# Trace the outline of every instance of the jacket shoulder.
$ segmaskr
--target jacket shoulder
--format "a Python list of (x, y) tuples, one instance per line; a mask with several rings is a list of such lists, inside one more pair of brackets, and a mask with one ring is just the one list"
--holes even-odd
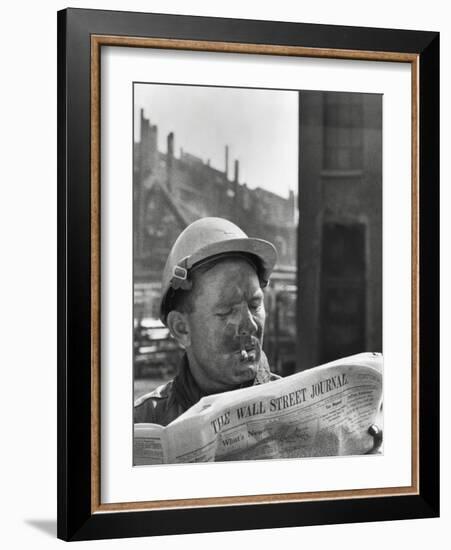
[(159, 423), (159, 409), (167, 403), (172, 392), (173, 380), (169, 381), (169, 382), (158, 387), (152, 391), (136, 399), (134, 405), (134, 423), (140, 423), (144, 422), (149, 423)]
[(170, 394), (172, 389), (173, 381), (174, 380), (170, 380), (170, 381), (166, 383), (159, 386), (152, 391), (148, 393), (141, 396), (135, 400), (134, 405), (136, 407), (140, 405), (150, 399), (166, 399)]

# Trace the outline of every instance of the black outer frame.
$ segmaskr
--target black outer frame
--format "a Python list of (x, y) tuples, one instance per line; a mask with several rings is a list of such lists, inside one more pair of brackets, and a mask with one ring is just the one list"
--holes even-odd
[[(58, 537), (67, 540), (80, 540), (204, 532), (433, 517), (439, 516), (439, 152), (439, 33), (430, 32), (336, 26), (77, 9), (58, 11)], [(182, 509), (103, 513), (91, 514), (91, 316), (90, 137), (90, 34), (217, 41), (386, 52), (412, 53), (420, 55), (419, 184), (420, 223), (419, 256), (419, 340), (420, 344), (419, 429), (419, 495)]]

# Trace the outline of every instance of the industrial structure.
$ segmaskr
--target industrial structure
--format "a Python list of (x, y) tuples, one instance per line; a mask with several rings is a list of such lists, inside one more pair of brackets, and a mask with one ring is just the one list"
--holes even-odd
[[(276, 321), (275, 315), (268, 315), (266, 347), (271, 360), (279, 365), (278, 369), (283, 370), (286, 363), (290, 362), (290, 369), (294, 370), (295, 336), (295, 318), (297, 206), (293, 190), (287, 198), (259, 187), (252, 189), (240, 180), (238, 159), (233, 162), (233, 177), (229, 177), (229, 147), (225, 145), (223, 170), (215, 168), (211, 164), (181, 149), (179, 155), (175, 155), (175, 137), (172, 132), (167, 136), (165, 153), (158, 150), (158, 127), (152, 124), (140, 111), (140, 138), (134, 145), (134, 308), (135, 326), (159, 317), (160, 281), (165, 261), (172, 246), (180, 232), (193, 221), (205, 216), (215, 216), (228, 219), (236, 224), (251, 237), (257, 237), (271, 241), (278, 249), (278, 262), (272, 277), (272, 288), (267, 294), (267, 306), (271, 309), (280, 303), (273, 294), (288, 289), (293, 295), (290, 302), (290, 308), (279, 314)], [(290, 338), (284, 337), (287, 342), (284, 354), (281, 345), (276, 345), (274, 333), (276, 322), (277, 326), (290, 324)], [(277, 342), (281, 342), (282, 335), (278, 334)]]
[[(267, 314), (264, 347), (273, 370), (284, 375), (356, 353), (382, 350), (382, 96), (377, 94), (301, 91), (299, 97), (299, 199), (292, 190), (287, 198), (257, 187), (252, 189), (240, 181), (238, 160), (233, 161), (233, 176), (229, 176), (229, 147), (224, 148), (224, 168), (220, 169), (182, 149), (176, 157), (173, 133), (168, 134), (166, 152), (158, 151), (158, 129), (140, 112), (140, 138), (134, 145), (134, 296), (135, 330), (146, 325), (151, 328), (159, 316), (160, 280), (165, 260), (176, 238), (189, 223), (203, 216), (219, 216), (235, 222), (250, 236), (266, 239), (274, 243), (280, 257), (265, 295)], [(146, 328), (154, 359), (158, 356), (151, 330)], [(165, 351), (161, 357), (169, 357), (171, 351)]]

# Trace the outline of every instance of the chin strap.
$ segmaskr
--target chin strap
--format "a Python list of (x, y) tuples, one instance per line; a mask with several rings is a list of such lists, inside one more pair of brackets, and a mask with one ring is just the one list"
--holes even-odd
[(192, 286), (192, 282), (188, 278), (188, 257), (181, 260), (178, 264), (173, 267), (172, 276), (170, 282), (170, 286), (175, 290), (181, 289), (184, 290), (191, 290)]

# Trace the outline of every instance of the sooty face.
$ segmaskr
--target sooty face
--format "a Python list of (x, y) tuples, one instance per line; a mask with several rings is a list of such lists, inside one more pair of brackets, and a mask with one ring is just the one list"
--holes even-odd
[(261, 356), (265, 318), (265, 311), (262, 291), (257, 274), (251, 265), (244, 260), (235, 258), (222, 260), (209, 270), (196, 277), (194, 283), (193, 312), (186, 314), (190, 337), (190, 344), (187, 348), (191, 371), (201, 387), (209, 393), (229, 390), (250, 382), (255, 377)]

